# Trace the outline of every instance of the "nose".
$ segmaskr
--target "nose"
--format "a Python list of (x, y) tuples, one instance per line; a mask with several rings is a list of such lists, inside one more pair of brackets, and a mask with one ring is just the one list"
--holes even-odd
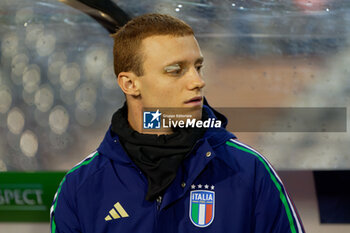
[(195, 68), (194, 68), (189, 72), (188, 87), (191, 90), (198, 89), (200, 90), (206, 86), (205, 82), (202, 77), (202, 74)]

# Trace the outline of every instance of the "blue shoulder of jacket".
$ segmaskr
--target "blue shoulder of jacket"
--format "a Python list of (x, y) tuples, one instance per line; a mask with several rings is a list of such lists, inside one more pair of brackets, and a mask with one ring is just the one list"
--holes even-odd
[(251, 166), (254, 166), (258, 159), (258, 157), (262, 156), (261, 154), (252, 148), (236, 139), (231, 139), (226, 141), (223, 145), (217, 148), (216, 149), (216, 153), (218, 157), (222, 160), (230, 167), (234, 170), (249, 169), (254, 168)]
[(265, 191), (265, 195), (269, 197), (274, 195), (279, 197), (275, 200), (279, 200), (281, 205), (284, 206), (283, 210), (288, 218), (287, 224), (289, 224), (291, 232), (304, 232), (301, 222), (284, 186), (282, 181), (273, 167), (265, 157), (257, 151), (251, 147), (235, 139), (226, 140), (226, 146), (220, 148), (222, 153), (218, 153), (218, 157), (225, 161), (228, 166), (237, 171), (238, 175), (249, 183), (249, 180), (254, 182), (256, 186), (256, 191), (268, 188), (267, 181), (270, 185), (270, 187), (275, 187), (274, 192), (269, 192), (272, 190)]
[[(249, 184), (255, 179), (258, 171), (260, 177), (268, 176), (269, 172), (264, 168), (267, 164), (271, 166), (264, 156), (257, 151), (251, 147), (241, 142), (236, 139), (231, 139), (226, 141), (226, 143), (216, 149), (216, 156), (220, 159), (230, 168), (238, 175)], [(259, 167), (261, 169), (256, 169)]]
[(71, 183), (76, 187), (77, 191), (81, 185), (83, 185), (86, 180), (100, 170), (104, 168), (104, 167), (107, 163), (107, 161), (104, 156), (101, 155), (100, 152), (96, 151), (89, 155), (84, 159), (67, 172), (65, 177), (66, 179), (70, 179)]

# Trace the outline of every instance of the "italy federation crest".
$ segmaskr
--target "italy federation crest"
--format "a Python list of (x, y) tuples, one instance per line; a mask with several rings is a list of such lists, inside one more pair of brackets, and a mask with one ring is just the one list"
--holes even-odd
[(198, 227), (205, 227), (209, 226), (212, 222), (214, 218), (215, 208), (215, 192), (213, 191), (201, 190), (194, 190), (196, 191), (191, 191), (190, 196), (190, 205), (189, 216), (193, 224)]

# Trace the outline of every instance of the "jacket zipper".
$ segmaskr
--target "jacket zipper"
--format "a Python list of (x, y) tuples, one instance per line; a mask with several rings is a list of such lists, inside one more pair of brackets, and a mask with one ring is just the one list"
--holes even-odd
[(162, 196), (158, 196), (157, 200), (156, 198), (157, 206), (157, 210), (159, 211), (162, 201)]
[(153, 232), (158, 232), (159, 230), (158, 224), (159, 220), (159, 212), (162, 201), (162, 196), (158, 196), (156, 200), (156, 204), (155, 219), (155, 231)]

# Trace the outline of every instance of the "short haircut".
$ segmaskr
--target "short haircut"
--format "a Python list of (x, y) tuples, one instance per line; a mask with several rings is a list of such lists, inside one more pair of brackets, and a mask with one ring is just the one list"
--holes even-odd
[(114, 71), (117, 77), (120, 72), (127, 72), (132, 71), (138, 76), (144, 75), (143, 64), (144, 61), (142, 52), (140, 49), (143, 38), (144, 39), (151, 36), (163, 35), (180, 36), (194, 35), (192, 28), (187, 24), (181, 20), (171, 16), (163, 14), (156, 14), (148, 14), (142, 15), (133, 19), (119, 29), (116, 33), (112, 35), (114, 39), (113, 55), (114, 59)]

